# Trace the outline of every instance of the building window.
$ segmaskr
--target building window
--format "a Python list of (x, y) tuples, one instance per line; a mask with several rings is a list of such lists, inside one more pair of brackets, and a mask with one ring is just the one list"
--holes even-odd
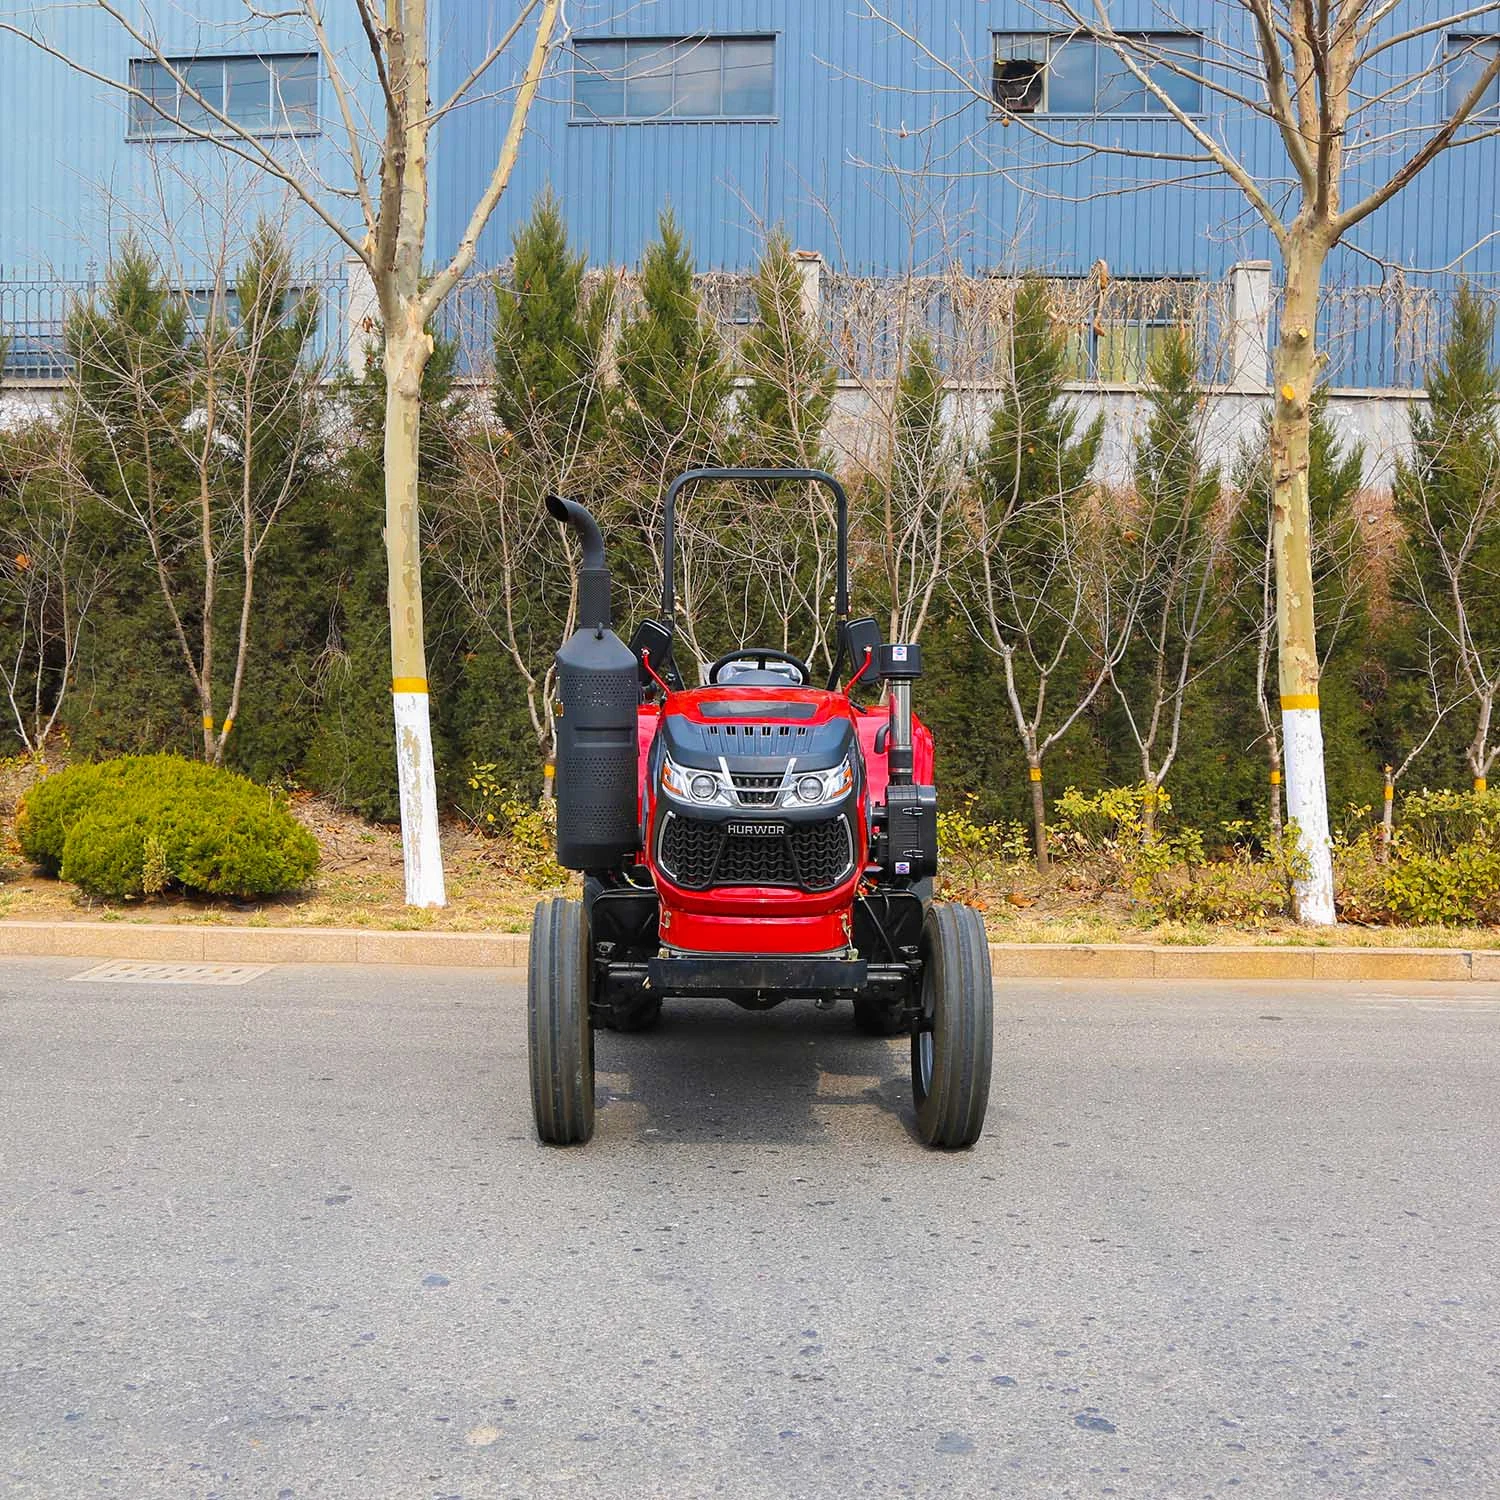
[[(317, 102), (319, 71), (316, 53), (267, 56), (249, 55), (204, 58), (140, 59), (130, 62), (130, 135), (139, 138), (180, 137), (193, 131), (223, 133), (226, 128), (211, 111), (217, 111), (238, 127), (254, 133), (314, 133), (318, 128)], [(186, 87), (180, 88), (174, 72), (181, 77)]]
[[(998, 33), (994, 37), (993, 95), (999, 112), (1013, 114), (1166, 114), (1166, 105), (1137, 79), (1112, 47), (1084, 36)], [(1187, 114), (1201, 110), (1201, 85), (1175, 70), (1173, 64), (1196, 72), (1201, 64), (1202, 38), (1188, 33), (1121, 33), (1124, 40), (1142, 49), (1134, 59), (1147, 77)]]
[(770, 118), (774, 112), (773, 80), (774, 42), (771, 37), (700, 37), (585, 41), (575, 43), (573, 119), (654, 121)]
[(1147, 382), (1151, 361), (1173, 333), (1198, 327), (1202, 289), (1199, 283), (1119, 278), (1101, 288), (1091, 283), (1062, 283), (1063, 302), (1084, 312), (1083, 320), (1067, 329), (1069, 378), (1080, 381), (1141, 385)]
[[(1488, 66), (1492, 64), (1500, 47), (1500, 39), (1489, 37), (1449, 35), (1447, 47), (1446, 92), (1446, 113), (1451, 116), (1464, 101)], [(1500, 110), (1500, 78), (1490, 80), (1474, 113), (1492, 115)]]

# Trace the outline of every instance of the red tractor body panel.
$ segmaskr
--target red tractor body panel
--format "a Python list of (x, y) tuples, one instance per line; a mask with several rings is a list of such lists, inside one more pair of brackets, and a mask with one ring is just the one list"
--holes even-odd
[[(639, 814), (645, 836), (641, 860), (649, 869), (660, 898), (661, 943), (677, 951), (707, 954), (818, 955), (846, 950), (851, 944), (853, 902), (869, 868), (870, 806), (885, 799), (890, 771), (882, 731), (889, 729), (889, 713), (884, 707), (859, 708), (842, 693), (815, 689), (712, 686), (670, 693), (663, 704), (642, 704), (637, 721)], [(720, 885), (694, 892), (677, 884), (652, 859), (658, 813), (658, 788), (649, 784), (650, 753), (665, 715), (679, 715), (693, 724), (713, 723), (703, 706), (725, 703), (753, 703), (767, 708), (753, 720), (757, 728), (790, 721), (811, 727), (839, 718), (852, 722), (863, 772), (863, 790), (854, 813), (856, 854), (847, 877), (830, 890), (815, 892), (778, 886)], [(914, 774), (925, 783), (933, 781), (934, 741), (930, 730), (913, 717)], [(777, 714), (778, 707), (801, 706), (790, 714)]]

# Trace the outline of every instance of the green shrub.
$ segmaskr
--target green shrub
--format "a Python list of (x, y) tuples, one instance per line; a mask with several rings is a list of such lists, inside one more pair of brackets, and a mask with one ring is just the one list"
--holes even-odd
[(1395, 831), (1389, 864), (1382, 870), (1378, 891), (1378, 903), (1386, 919), (1423, 925), (1500, 924), (1500, 792), (1424, 791), (1403, 798), (1400, 821)]
[(977, 795), (969, 793), (961, 796), (958, 807), (940, 809), (938, 814), (939, 866), (945, 891), (965, 899), (975, 899), (985, 887), (997, 884), (1002, 878), (1002, 867), (1026, 861), (1031, 853), (1027, 829), (1018, 822), (984, 822), (976, 816)]
[(473, 762), (466, 780), (468, 793), (460, 809), (477, 832), (504, 841), (503, 866), (509, 871), (537, 889), (549, 889), (567, 883), (570, 874), (556, 863), (556, 802), (549, 798), (535, 803), (521, 798), (512, 787), (500, 780), (498, 762)]
[(1419, 925), (1467, 925), (1500, 923), (1500, 848), (1476, 842), (1462, 845), (1443, 855), (1416, 853), (1404, 855), (1387, 870), (1380, 890), (1388, 916), (1396, 921)]
[(1442, 790), (1424, 790), (1403, 797), (1400, 816), (1401, 834), (1408, 846), (1417, 853), (1436, 856), (1452, 853), (1468, 844), (1477, 842), (1489, 847), (1500, 847), (1500, 790), (1482, 792)]
[(318, 866), (318, 848), (312, 834), (295, 821), (280, 795), (225, 770), (160, 754), (75, 766), (42, 781), (27, 793), (16, 826), (22, 851), (47, 873), (58, 875), (95, 895), (122, 898), (179, 889), (190, 894), (262, 898), (302, 886)]

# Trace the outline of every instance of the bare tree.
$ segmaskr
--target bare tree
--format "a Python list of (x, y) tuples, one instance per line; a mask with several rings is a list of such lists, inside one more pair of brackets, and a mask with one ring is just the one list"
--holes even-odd
[(1216, 513), (1220, 497), (1219, 470), (1204, 463), (1200, 392), (1195, 381), (1196, 354), (1191, 337), (1180, 330), (1167, 339), (1150, 362), (1149, 422), (1137, 440), (1134, 503), (1116, 525), (1117, 543), (1132, 552), (1137, 631), (1110, 674), (1138, 753), (1145, 792), (1143, 827), (1153, 832), (1158, 792), (1177, 755), (1188, 688), (1202, 665), (1200, 646), (1213, 614), (1210, 598), (1222, 542)]
[(1475, 792), (1483, 792), (1500, 752), (1494, 714), (1500, 697), (1500, 625), (1495, 604), (1500, 595), (1500, 435), (1496, 423), (1500, 408), (1500, 371), (1491, 361), (1496, 314), (1464, 285), (1455, 303), (1452, 325), (1441, 360), (1428, 373), (1428, 409), (1411, 414), (1413, 450), (1410, 462), (1398, 462), (1395, 491), (1397, 511), (1407, 529), (1400, 579), (1420, 618), (1441, 638), (1455, 690), (1472, 704), (1473, 728), (1465, 753)]
[[(257, 567), (274, 530), (310, 474), (319, 443), (321, 369), (307, 354), (319, 313), (315, 293), (295, 291), (285, 247), (270, 226), (260, 226), (234, 285), (220, 265), (198, 328), (183, 295), (159, 284), (154, 265), (133, 246), (109, 275), (101, 302), (76, 308), (68, 327), (70, 410), (86, 440), (70, 450), (72, 479), (128, 524), (146, 546), (159, 595), (200, 707), (204, 759), (222, 765), (242, 696), (250, 654)], [(226, 633), (220, 610), (227, 593), (234, 612), (227, 685), (216, 651)]]
[(106, 537), (89, 525), (82, 491), (70, 481), (65, 455), (70, 439), (70, 424), (36, 421), (5, 435), (0, 450), (0, 633), (0, 678), (18, 737), (28, 754), (41, 754), (57, 725), (74, 673), (81, 640), (92, 608), (109, 583), (113, 569)]
[(1025, 277), (1014, 288), (1002, 338), (1007, 356), (967, 512), (975, 556), (954, 593), (979, 642), (1000, 659), (1012, 722), (1026, 759), (1032, 814), (1034, 855), (1040, 868), (1049, 863), (1044, 777), (1046, 757), (1094, 703), (1129, 641), (1137, 598), (1102, 544), (1101, 515), (1091, 476), (1102, 434), (1102, 418), (1080, 429), (1078, 414), (1063, 393), (1068, 358), (1065, 340), (1053, 321), (1046, 282)]
[[(212, 143), (281, 183), (368, 271), (379, 308), (386, 393), (384, 456), (393, 699), (408, 904), (428, 906), (445, 904), (423, 634), (418, 476), (422, 374), (433, 348), (429, 325), (448, 294), (473, 263), (479, 238), (511, 180), (529, 111), (558, 40), (562, 0), (513, 0), (508, 24), (496, 24), (496, 40), (447, 99), (435, 104), (430, 89), (432, 39), (429, 0), (351, 0), (368, 49), (360, 75), (351, 73), (349, 57), (331, 42), (320, 0), (299, 0), (274, 16), (246, 2), (247, 26), (300, 24), (319, 56), (341, 129), (342, 181), (321, 179), (309, 159), (231, 117), (224, 101), (203, 96), (180, 59), (169, 56), (150, 10), (109, 0), (87, 0), (87, 7), (104, 17), (172, 82), (176, 97), (169, 99), (94, 68), (44, 31), (35, 12), (25, 25), (0, 18), (0, 30), (20, 36), (89, 78), (126, 96), (131, 108), (166, 119), (181, 135)], [(429, 150), (433, 129), (446, 117), (493, 86), (501, 64), (529, 27), (532, 42), (520, 72), (507, 82), (511, 113), (491, 171), (452, 253), (434, 274), (427, 264)], [(361, 100), (373, 91), (379, 118), (367, 118)]]
[[(1044, 146), (1028, 162), (1014, 152), (1005, 168), (1046, 170), (1058, 161), (1110, 153), (1157, 161), (1176, 180), (1198, 176), (1232, 185), (1273, 238), (1285, 273), (1271, 419), (1279, 681), (1289, 809), (1306, 841), (1307, 872), (1296, 881), (1299, 917), (1323, 925), (1335, 920), (1320, 716), (1307, 481), (1310, 406), (1320, 365), (1315, 334), (1323, 269), (1332, 250), (1442, 153), (1497, 133), (1494, 124), (1470, 125), (1500, 71), (1500, 53), (1485, 55), (1476, 39), (1453, 97), (1432, 117), (1428, 106), (1448, 81), (1447, 39), (1500, 14), (1500, 0), (1441, 10), (1398, 0), (1215, 0), (1207, 26), (1189, 29), (1167, 3), (1131, 13), (1136, 30), (1120, 31), (1107, 0), (1035, 0), (1038, 29), (1105, 47), (1148, 106), (1180, 127), (1176, 142), (1139, 147), (1121, 134), (1076, 127), (1036, 110), (1034, 82), (1047, 68), (1046, 58), (1028, 64), (1013, 88), (993, 74), (994, 60), (946, 57), (874, 0), (865, 0), (866, 14), (905, 38), (941, 79)], [(1280, 157), (1279, 172), (1241, 156), (1226, 119), (1263, 119)], [(1199, 111), (1183, 95), (1215, 97), (1219, 111)]]

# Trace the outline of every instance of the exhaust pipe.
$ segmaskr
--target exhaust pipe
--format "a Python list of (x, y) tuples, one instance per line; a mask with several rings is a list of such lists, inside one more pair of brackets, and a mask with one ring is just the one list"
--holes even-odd
[(557, 859), (567, 869), (604, 872), (618, 868), (637, 851), (639, 669), (635, 655), (611, 629), (610, 581), (600, 529), (584, 505), (550, 494), (544, 498), (548, 514), (574, 529), (582, 548), (576, 629), (557, 653), (556, 769)]
[(578, 591), (578, 627), (603, 631), (612, 625), (610, 574), (605, 559), (603, 538), (596, 521), (582, 504), (554, 494), (545, 496), (546, 509), (553, 518), (571, 527), (578, 538), (582, 551)]
[(876, 664), (878, 675), (887, 683), (889, 694), (888, 772), (890, 786), (911, 787), (914, 782), (914, 760), (912, 714), (912, 683), (922, 672), (920, 645), (914, 643), (883, 644), (878, 648)]

